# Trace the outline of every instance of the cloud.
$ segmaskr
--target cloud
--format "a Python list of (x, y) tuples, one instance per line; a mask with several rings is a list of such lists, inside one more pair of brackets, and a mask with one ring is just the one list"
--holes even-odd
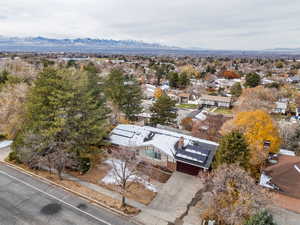
[(174, 0), (170, 1), (156, 0), (62, 0), (12, 0), (0, 2), (0, 35), (11, 36), (44, 36), (61, 38), (68, 37), (85, 37), (141, 40), (185, 47), (197, 47), (219, 49), (260, 49), (280, 47), (300, 47), (300, 32), (298, 22), (300, 18), (300, 1), (296, 0), (283, 1), (279, 0), (199, 0)]

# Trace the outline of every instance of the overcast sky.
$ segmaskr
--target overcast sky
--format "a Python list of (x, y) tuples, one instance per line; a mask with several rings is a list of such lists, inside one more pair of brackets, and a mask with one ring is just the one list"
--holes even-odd
[(82, 37), (142, 40), (148, 42), (154, 42), (182, 47), (192, 47), (216, 49), (263, 49), (283, 47), (300, 47), (300, 0), (294, 0), (105, 0), (0, 0), (0, 35), (7, 36), (42, 36), (58, 38), (73, 38)]

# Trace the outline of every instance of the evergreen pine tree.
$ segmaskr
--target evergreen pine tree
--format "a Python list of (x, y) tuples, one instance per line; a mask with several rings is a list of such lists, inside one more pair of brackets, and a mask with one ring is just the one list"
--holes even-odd
[[(57, 169), (59, 177), (64, 167), (66, 161), (70, 155), (75, 156), (78, 160), (82, 154), (91, 152), (92, 146), (97, 146), (101, 144), (104, 136), (107, 134), (106, 123), (107, 111), (104, 100), (100, 105), (99, 100), (95, 101), (95, 97), (88, 89), (88, 78), (86, 73), (75, 73), (68, 70), (59, 71), (51, 68), (46, 68), (39, 76), (29, 96), (26, 111), (26, 119), (22, 131), (18, 136), (14, 145), (14, 149), (19, 153), (26, 148), (35, 152), (31, 155), (39, 154), (42, 156), (53, 153), (59, 157), (56, 161), (57, 165)], [(39, 145), (35, 142), (30, 142), (33, 136), (39, 139)]]
[(249, 169), (249, 162), (250, 154), (249, 150), (248, 145), (244, 137), (244, 135), (237, 131), (233, 131), (228, 134), (222, 137), (220, 144), (217, 149), (217, 150), (213, 164), (213, 167), (216, 168), (222, 164), (232, 164), (237, 163), (242, 167), (245, 169)]
[(242, 93), (242, 88), (240, 82), (236, 82), (231, 88), (230, 90), (231, 94), (235, 97), (239, 97)]
[(111, 102), (116, 110), (120, 110), (120, 107), (122, 103), (125, 86), (124, 87), (125, 78), (122, 71), (118, 69), (113, 69), (115, 70), (112, 70), (108, 76), (108, 77), (105, 82), (105, 92), (106, 96)]
[(246, 78), (245, 86), (248, 87), (252, 88), (258, 86), (260, 84), (261, 80), (260, 76), (256, 73), (249, 73), (248, 75), (247, 73), (245, 80)]
[(125, 115), (126, 119), (131, 120), (129, 121), (134, 121), (137, 119), (137, 115), (141, 113), (143, 109), (142, 105), (142, 92), (140, 87), (138, 83), (134, 80), (130, 80), (126, 82), (125, 81), (125, 86), (123, 95), (122, 96), (122, 101), (120, 106), (121, 110)]
[(178, 88), (178, 84), (179, 76), (177, 72), (170, 72), (168, 75), (169, 83), (170, 87), (174, 88)]
[(178, 86), (181, 88), (184, 88), (189, 85), (190, 81), (188, 77), (187, 73), (184, 72), (180, 74), (178, 82)]
[(156, 100), (156, 101), (150, 109), (151, 113), (152, 113), (151, 118), (150, 120), (151, 124), (156, 125), (158, 124), (163, 125), (171, 125), (176, 124), (176, 122), (177, 114), (175, 104), (176, 106), (176, 102), (166, 95), (165, 94)]
[(108, 98), (112, 103), (114, 110), (116, 116), (118, 111), (122, 111), (125, 115), (127, 119), (133, 121), (137, 119), (137, 114), (141, 113), (143, 109), (141, 105), (142, 101), (142, 93), (141, 89), (136, 80), (128, 76), (124, 76), (123, 72), (119, 70), (112, 70), (107, 79), (105, 83), (105, 91)]
[(5, 83), (8, 79), (8, 75), (9, 75), (7, 71), (5, 70), (1, 72), (0, 75), (0, 84), (1, 84)]

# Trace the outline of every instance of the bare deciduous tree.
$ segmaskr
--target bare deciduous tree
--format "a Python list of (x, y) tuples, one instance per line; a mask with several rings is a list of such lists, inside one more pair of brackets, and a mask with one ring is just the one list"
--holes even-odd
[(193, 122), (192, 132), (193, 136), (214, 141), (218, 141), (221, 136), (220, 130), (223, 124), (227, 121), (231, 119), (231, 117), (228, 117), (223, 115), (219, 115), (207, 114), (205, 120), (201, 121), (201, 120), (194, 123)]
[(26, 99), (26, 94), (29, 86), (23, 83), (19, 83), (21, 84), (8, 85), (1, 90), (0, 95), (0, 133), (6, 134), (8, 138), (14, 138), (19, 129), (21, 125), (23, 120), (24, 108), (24, 103)]
[(113, 151), (112, 155), (113, 159), (111, 160), (112, 164), (112, 169), (114, 178), (116, 182), (120, 189), (120, 191), (122, 195), (122, 203), (121, 207), (125, 206), (126, 202), (125, 201), (126, 197), (125, 199), (126, 192), (131, 184), (138, 181), (140, 178), (141, 174), (138, 170), (138, 168), (139, 160), (137, 160), (133, 152), (132, 152), (125, 150), (120, 150), (116, 151)]
[(243, 224), (244, 220), (250, 216), (253, 215), (260, 210), (268, 206), (268, 194), (260, 187), (256, 184), (254, 179), (249, 176), (248, 173), (236, 165), (226, 165), (224, 164), (214, 171), (206, 183), (212, 187), (210, 198), (208, 202), (208, 207), (204, 215), (205, 219), (212, 219), (216, 220), (218, 224), (225, 224), (238, 225)]
[(249, 111), (253, 111), (258, 109), (263, 110), (267, 112), (270, 112), (275, 107), (275, 103), (278, 97), (276, 93), (277, 93), (277, 91), (272, 89), (261, 87), (263, 86), (257, 86), (259, 87), (252, 88), (248, 88), (244, 89), (242, 95), (241, 95), (236, 103), (236, 107), (235, 105), (234, 110), (235, 113)]
[(298, 123), (296, 123), (284, 122), (284, 121), (279, 123), (279, 129), (280, 135), (282, 139), (282, 147), (293, 151), (294, 151), (298, 156), (300, 152), (300, 127)]
[(59, 179), (62, 180), (62, 174), (66, 167), (70, 168), (77, 163), (75, 159), (72, 154), (75, 154), (66, 151), (67, 147), (64, 143), (55, 142), (50, 145), (45, 145), (43, 139), (42, 141), (42, 136), (36, 135), (29, 132), (24, 140), (24, 146), (18, 150), (18, 154), (20, 158), (20, 160), (31, 168), (35, 168), (44, 170), (48, 170), (50, 173), (54, 170), (57, 174)]

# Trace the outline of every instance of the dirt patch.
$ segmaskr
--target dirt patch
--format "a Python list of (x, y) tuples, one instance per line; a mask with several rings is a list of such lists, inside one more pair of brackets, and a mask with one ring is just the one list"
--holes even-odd
[[(151, 190), (146, 189), (144, 185), (134, 182), (136, 183), (130, 183), (129, 187), (125, 195), (128, 198), (136, 201), (145, 205), (148, 205), (155, 197), (157, 193), (155, 192), (149, 191)], [(109, 184), (104, 184), (100, 185), (110, 190), (115, 191), (120, 193), (120, 190), (117, 185)]]
[(125, 207), (121, 207), (121, 201), (117, 200), (105, 195), (90, 189), (79, 184), (73, 181), (65, 179), (60, 181), (56, 174), (51, 174), (48, 172), (39, 170), (35, 170), (29, 169), (26, 165), (22, 164), (18, 164), (17, 166), (22, 168), (23, 169), (40, 176), (45, 178), (53, 182), (69, 189), (73, 191), (89, 197), (90, 198), (102, 203), (110, 207), (131, 215), (138, 214), (140, 210), (134, 207), (127, 205)]
[(91, 183), (99, 185), (100, 181), (104, 178), (110, 169), (109, 165), (103, 164), (99, 165), (97, 165), (92, 167), (88, 172), (84, 174), (80, 174), (79, 172), (75, 171), (67, 171), (67, 173), (80, 179), (81, 180)]

